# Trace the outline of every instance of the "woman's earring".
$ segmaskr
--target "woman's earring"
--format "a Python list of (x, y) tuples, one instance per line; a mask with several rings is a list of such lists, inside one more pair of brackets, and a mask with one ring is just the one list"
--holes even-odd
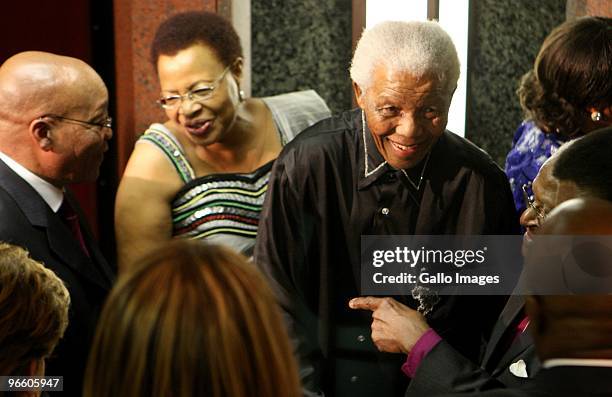
[(602, 116), (601, 112), (597, 111), (593, 111), (591, 114), (591, 117), (592, 121), (597, 122), (602, 120)]
[(245, 98), (245, 94), (243, 90), (240, 89), (238, 95), (239, 93), (239, 101), (242, 102), (243, 102)]

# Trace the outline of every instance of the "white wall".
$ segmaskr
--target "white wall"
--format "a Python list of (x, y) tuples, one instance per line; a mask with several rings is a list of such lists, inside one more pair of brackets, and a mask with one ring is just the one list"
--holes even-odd
[(244, 57), (243, 76), (241, 87), (247, 97), (251, 96), (251, 0), (232, 0), (231, 6), (232, 18), (232, 23), (240, 38), (243, 50)]

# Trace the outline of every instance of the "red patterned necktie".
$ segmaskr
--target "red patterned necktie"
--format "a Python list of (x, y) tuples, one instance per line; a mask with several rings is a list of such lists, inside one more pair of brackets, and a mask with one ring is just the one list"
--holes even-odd
[(90, 258), (90, 255), (85, 243), (81, 230), (77, 213), (74, 210), (66, 198), (65, 197), (57, 213), (68, 227), (86, 255)]

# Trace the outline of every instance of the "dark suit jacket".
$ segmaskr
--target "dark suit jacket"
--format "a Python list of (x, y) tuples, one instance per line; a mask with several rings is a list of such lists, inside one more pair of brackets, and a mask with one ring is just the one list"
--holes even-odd
[[(548, 369), (542, 369), (532, 380), (520, 387), (508, 389), (498, 389), (480, 392), (465, 394), (454, 394), (444, 395), (444, 397), (460, 396), (463, 397), (597, 397), (612, 396), (612, 368), (602, 367), (562, 366)], [(436, 397), (442, 397), (440, 394)]]
[(26, 248), (34, 259), (42, 262), (62, 279), (69, 290), (71, 301), (68, 327), (51, 358), (47, 362), (46, 375), (64, 376), (64, 391), (72, 395), (80, 395), (87, 357), (99, 312), (115, 276), (116, 270), (110, 267), (102, 256), (93, 238), (75, 201), (67, 194), (66, 196), (81, 219), (81, 230), (91, 258), (84, 254), (78, 242), (58, 215), (54, 213), (38, 193), (0, 160), (0, 240)]
[(526, 383), (529, 379), (516, 376), (510, 370), (510, 366), (520, 360), (524, 361), (529, 378), (533, 377), (539, 370), (540, 364), (529, 332), (524, 332), (515, 339), (509, 347), (503, 342), (508, 333), (512, 332), (518, 318), (523, 316), (524, 300), (522, 296), (514, 295), (509, 298), (494, 328), (484, 354), (482, 365), (478, 365), (460, 354), (448, 343), (443, 341), (436, 346), (424, 358), (406, 392), (406, 396), (430, 396), (442, 393), (459, 392), (472, 392), (494, 388), (518, 387)]

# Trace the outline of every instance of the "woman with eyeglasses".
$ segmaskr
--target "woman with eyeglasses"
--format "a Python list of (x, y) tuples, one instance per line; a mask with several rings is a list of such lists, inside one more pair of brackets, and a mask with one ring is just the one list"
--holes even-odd
[(115, 222), (120, 266), (124, 268), (163, 242), (175, 237), (202, 239), (227, 245), (248, 256), (252, 254), (259, 216), (267, 187), (268, 177), (273, 162), (284, 145), (303, 129), (331, 114), (325, 102), (312, 90), (262, 98), (245, 98), (240, 86), (243, 66), (242, 50), (238, 36), (229, 22), (216, 14), (205, 12), (187, 12), (173, 16), (161, 24), (152, 43), (151, 60), (156, 69), (161, 89), (159, 103), (169, 119), (164, 123), (155, 123), (140, 137), (128, 163), (117, 194)]
[(555, 28), (544, 41), (535, 61), (534, 67), (522, 77), (517, 93), (526, 118), (515, 133), (512, 147), (506, 159), (505, 171), (510, 181), (517, 210), (521, 214), (528, 204), (524, 199), (523, 186), (528, 197), (532, 195), (532, 183), (542, 164), (565, 142), (600, 128), (612, 125), (612, 19), (603, 17), (585, 17), (568, 21)]

